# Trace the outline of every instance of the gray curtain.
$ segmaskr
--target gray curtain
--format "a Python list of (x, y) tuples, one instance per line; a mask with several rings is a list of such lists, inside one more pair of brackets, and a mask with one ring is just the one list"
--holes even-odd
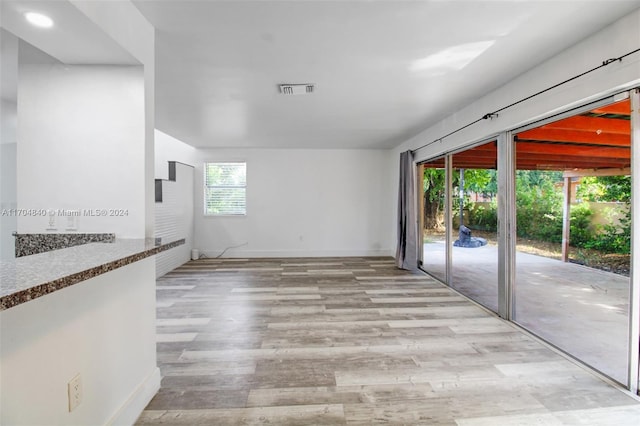
[(416, 204), (417, 200), (416, 185), (416, 168), (414, 162), (413, 151), (407, 151), (400, 154), (400, 171), (398, 205), (398, 229), (396, 259), (396, 266), (401, 269), (414, 270), (418, 269), (418, 236), (417, 213)]

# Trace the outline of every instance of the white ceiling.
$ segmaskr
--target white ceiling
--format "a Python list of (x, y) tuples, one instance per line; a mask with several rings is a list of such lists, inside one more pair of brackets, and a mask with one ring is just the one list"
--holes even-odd
[[(640, 6), (640, 1), (595, 0), (591, 1), (291, 1), (152, 1), (134, 0), (134, 4), (157, 29), (156, 49), (156, 128), (196, 147), (390, 148), (397, 145), (432, 124)], [(281, 83), (316, 83), (316, 93), (304, 96), (280, 96), (277, 85)], [(453, 60), (449, 65), (433, 66), (430, 55), (445, 56), (483, 47), (487, 49), (475, 59)]]
[[(640, 6), (640, 0), (468, 1), (443, 0), (419, 1), (299, 1), (132, 0), (156, 29), (156, 128), (195, 147), (390, 148), (394, 146)], [(65, 63), (136, 63), (127, 53), (66, 1), (2, 0), (2, 26)], [(42, 32), (25, 26), (21, 13), (27, 6), (47, 12), (56, 20), (55, 32)], [(276, 85), (283, 83), (316, 83), (316, 93), (303, 96), (282, 96)], [(433, 59), (446, 59), (446, 64), (436, 64)]]
[[(106, 64), (123, 65), (140, 64), (129, 53), (101, 30), (77, 8), (67, 1), (53, 0), (0, 0), (0, 26), (30, 44), (63, 63), (70, 64)], [(35, 12), (42, 13), (53, 19), (54, 23), (52, 28), (44, 29), (35, 27), (27, 22), (24, 18), (25, 12)]]

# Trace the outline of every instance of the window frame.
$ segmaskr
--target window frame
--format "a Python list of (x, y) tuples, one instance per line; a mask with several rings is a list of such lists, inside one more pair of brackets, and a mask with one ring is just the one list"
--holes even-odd
[[(243, 217), (247, 216), (247, 161), (208, 161), (204, 163), (203, 172), (203, 215), (206, 217)], [(241, 213), (234, 213), (226, 211), (221, 213), (208, 212), (209, 199), (208, 194), (209, 189), (244, 189), (244, 211)], [(229, 185), (209, 184), (207, 175), (210, 165), (234, 165), (243, 166), (245, 175), (244, 185)]]

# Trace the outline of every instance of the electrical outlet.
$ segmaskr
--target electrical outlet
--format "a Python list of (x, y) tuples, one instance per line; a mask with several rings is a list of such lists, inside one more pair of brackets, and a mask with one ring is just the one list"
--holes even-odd
[(73, 411), (81, 404), (82, 400), (82, 383), (80, 374), (78, 374), (68, 382), (68, 388), (69, 412)]
[(79, 217), (71, 215), (73, 216), (67, 216), (67, 224), (65, 230), (68, 231), (77, 231), (78, 225), (77, 226), (78, 218)]
[(47, 231), (57, 231), (56, 220), (55, 212), (52, 210), (51, 209), (48, 218), (48, 224), (46, 228)]

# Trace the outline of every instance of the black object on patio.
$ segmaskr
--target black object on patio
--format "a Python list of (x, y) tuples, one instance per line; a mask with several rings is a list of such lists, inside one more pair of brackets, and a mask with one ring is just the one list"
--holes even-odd
[(474, 248), (481, 247), (487, 244), (486, 239), (479, 237), (471, 237), (471, 230), (462, 224), (459, 229), (459, 239), (455, 241), (453, 245), (457, 247)]

